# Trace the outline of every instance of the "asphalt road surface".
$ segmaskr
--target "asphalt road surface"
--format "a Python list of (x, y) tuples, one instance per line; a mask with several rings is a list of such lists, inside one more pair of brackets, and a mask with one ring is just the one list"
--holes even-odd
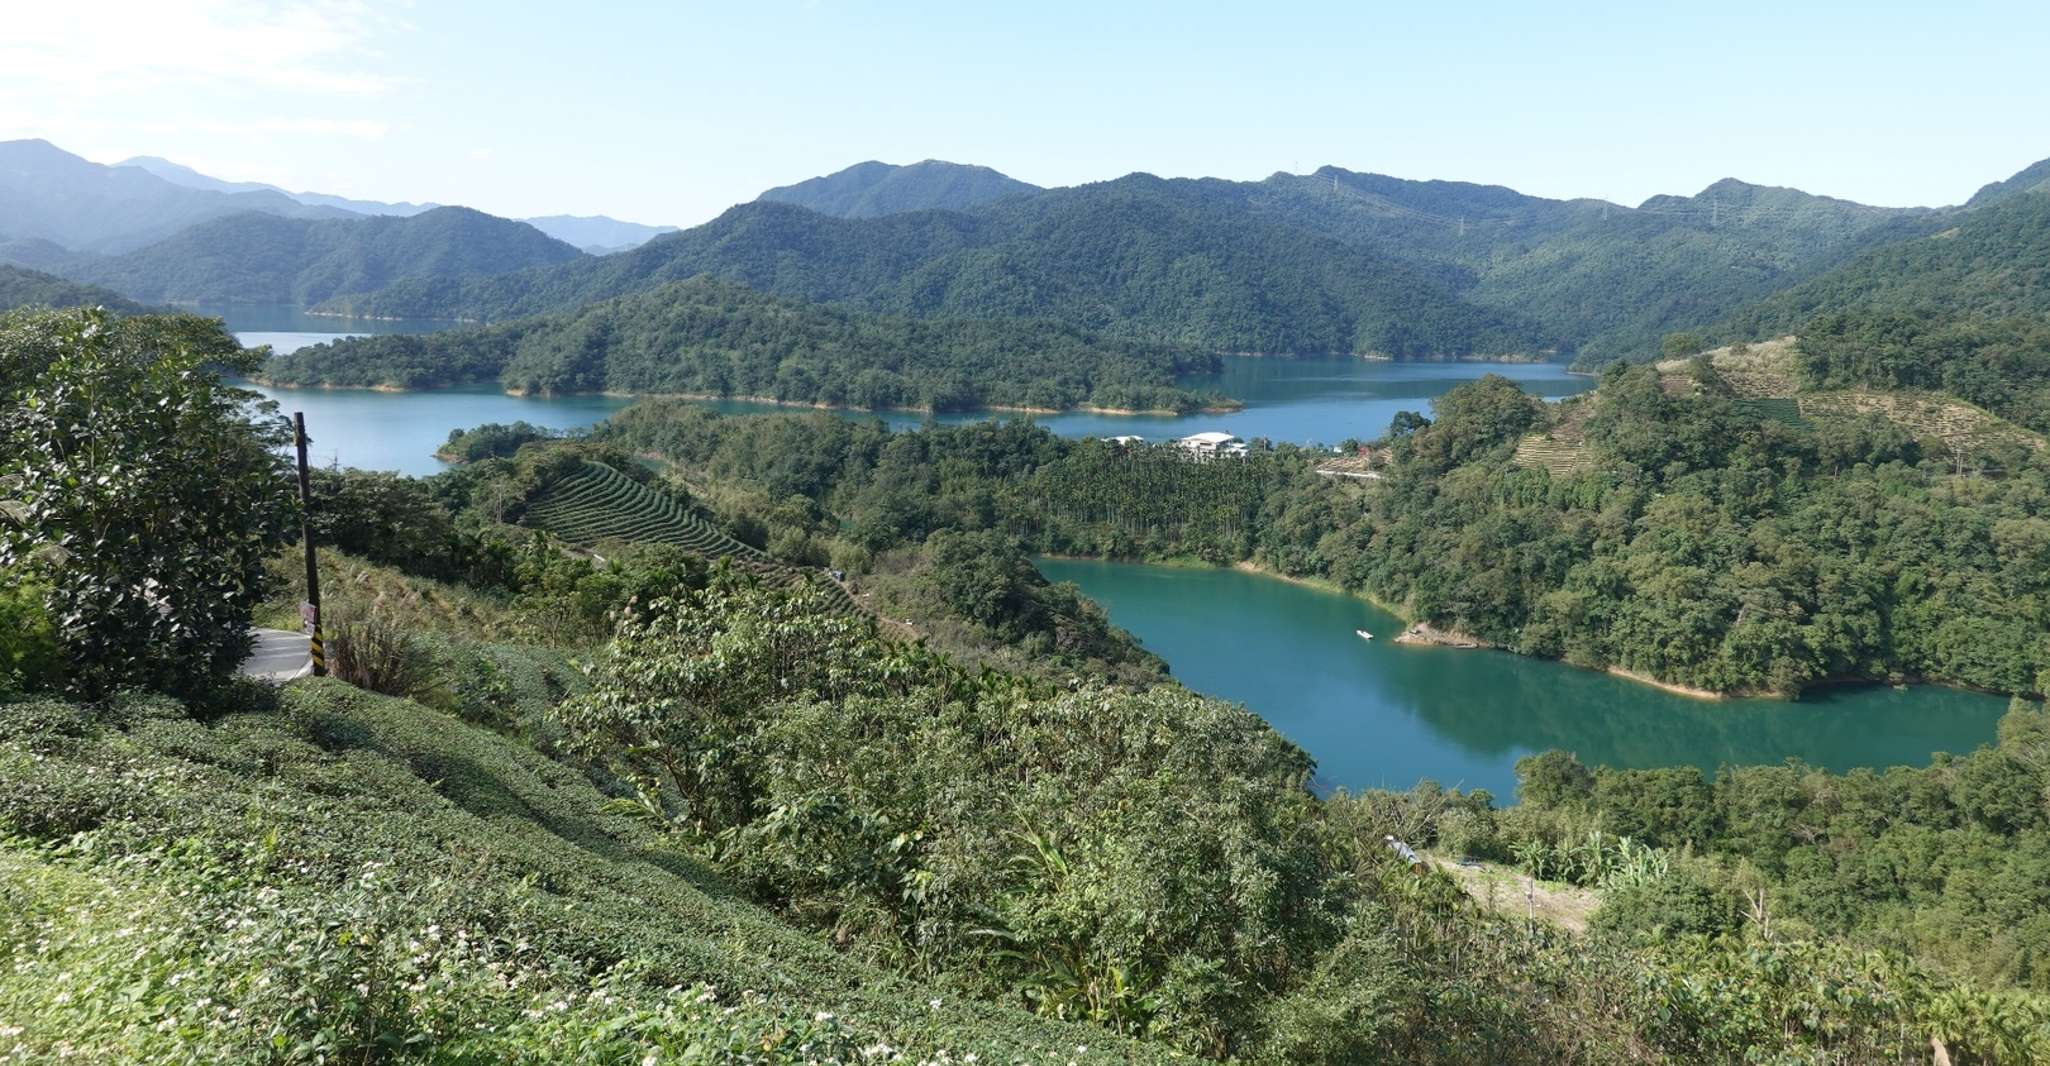
[(310, 639), (306, 634), (272, 629), (256, 629), (252, 631), (255, 641), (251, 655), (239, 668), (240, 674), (281, 682), (308, 675), (311, 671)]

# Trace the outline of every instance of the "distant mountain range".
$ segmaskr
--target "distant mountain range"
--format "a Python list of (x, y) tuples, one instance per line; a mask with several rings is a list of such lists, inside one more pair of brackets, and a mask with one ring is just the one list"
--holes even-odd
[[(415, 215), (308, 220), (251, 212), (206, 221), (146, 247), (115, 256), (73, 253), (43, 263), (45, 269), (152, 303), (269, 303), (307, 306), (339, 294), (376, 289), (406, 279), (444, 278), (493, 273), (584, 258), (582, 252), (525, 224), (462, 208), (440, 207)], [(0, 257), (12, 258), (13, 244), (0, 245)]]
[(1476, 305), (1453, 292), (1457, 272), (1420, 265), (1252, 215), (1211, 184), (1135, 175), (1115, 181), (1003, 199), (969, 212), (924, 210), (860, 219), (834, 218), (791, 205), (759, 201), (734, 207), (716, 220), (619, 255), (483, 278), (398, 284), (373, 295), (336, 300), (329, 308), (378, 315), (500, 319), (565, 309), (708, 273), (775, 295), (888, 314), (985, 318), (1047, 318), (1109, 337), (1215, 351), (1271, 353), (1368, 353), (1410, 359), (1535, 353), (1550, 341), (1526, 315)]
[(0, 142), (0, 238), (46, 240), (75, 251), (118, 253), (137, 248), (200, 222), (233, 214), (255, 211), (291, 218), (356, 218), (337, 208), (304, 204), (279, 191), (263, 189), (238, 191), (194, 188), (170, 182), (137, 167), (108, 167), (88, 161), (40, 140)]
[[(232, 214), (255, 211), (287, 218), (346, 218), (417, 215), (442, 205), (430, 203), (390, 203), (287, 190), (261, 183), (222, 180), (162, 158), (141, 155), (111, 166), (94, 163), (41, 140), (0, 141), (0, 240), (47, 240), (69, 251), (119, 254), (147, 245), (197, 223)], [(547, 235), (599, 254), (630, 247), (676, 228), (626, 222), (602, 216), (553, 215), (524, 220)]]
[[(981, 168), (931, 162), (906, 168), (872, 163), (772, 191), (701, 226), (612, 258), (443, 284), (414, 282), (336, 301), (334, 307), (381, 315), (497, 319), (562, 310), (705, 272), (784, 297), (913, 316), (1047, 317), (1112, 336), (1227, 351), (1378, 354), (1414, 358), (1570, 352), (1584, 364), (1652, 356), (1668, 331), (1706, 328), (1878, 248), (1939, 232), (1978, 208), (1883, 208), (1726, 178), (1691, 196), (1656, 196), (1637, 206), (1532, 197), (1501, 186), (1401, 179), (1332, 168), (1250, 182), (1132, 176), (1105, 183), (1037, 191)], [(1976, 204), (2041, 184), (2040, 166), (1981, 192)], [(989, 198), (966, 208), (953, 206), (971, 172)]]
[[(167, 181), (188, 187), (225, 192), (271, 191), (281, 193), (301, 203), (312, 206), (337, 208), (363, 215), (413, 216), (443, 206), (435, 203), (387, 202), (354, 199), (313, 192), (293, 192), (262, 183), (224, 181), (159, 157), (137, 156), (114, 165), (139, 167)], [(607, 216), (552, 215), (520, 219), (552, 237), (594, 254), (605, 254), (634, 247), (653, 237), (678, 230), (673, 226), (653, 226), (613, 219)]]
[(895, 165), (874, 161), (859, 163), (832, 174), (765, 191), (757, 199), (804, 207), (828, 215), (846, 218), (868, 218), (914, 210), (965, 210), (1008, 197), (1043, 191), (1037, 186), (1015, 179), (986, 167), (928, 160), (908, 165)]
[[(655, 230), (609, 219), (560, 216), (521, 222), (413, 204), (347, 203), (388, 213), (369, 218), (264, 186), (221, 181), (158, 159), (102, 168), (37, 141), (0, 145), (0, 261), (107, 287), (139, 300), (278, 300), (370, 315), (491, 321), (566, 311), (707, 274), (781, 298), (912, 318), (1046, 319), (1095, 336), (1206, 351), (1437, 358), (1573, 355), (1584, 365), (1654, 355), (1667, 332), (1689, 330), (1730, 337), (1797, 328), (1805, 315), (1854, 306), (1969, 308), (1976, 314), (2050, 313), (2050, 159), (1983, 187), (1965, 206), (1889, 209), (1725, 178), (1690, 196), (1655, 196), (1634, 207), (1590, 199), (1555, 200), (1479, 183), (1409, 180), (1330, 167), (1251, 182), (1133, 176), (1076, 187), (1041, 189), (989, 169), (930, 160), (905, 166), (871, 162), (766, 192), (707, 223), (601, 257), (583, 256), (535, 231), (536, 225), (583, 249), (619, 249)], [(139, 246), (135, 233), (165, 231)]]

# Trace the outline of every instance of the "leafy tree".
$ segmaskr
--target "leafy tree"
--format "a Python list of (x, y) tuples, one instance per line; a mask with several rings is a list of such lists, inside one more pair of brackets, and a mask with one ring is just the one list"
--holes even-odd
[(184, 316), (115, 318), (96, 311), (17, 312), (0, 319), (0, 471), (11, 521), (0, 523), (0, 570), (28, 571), (41, 583), (73, 688), (90, 694), (126, 685), (192, 692), (231, 672), (247, 654), (249, 614), (267, 591), (264, 561), (287, 533), (294, 503), (280, 420), (250, 420), (250, 394), (220, 385), (214, 366), (248, 369), (250, 357), (214, 321)]
[(1661, 342), (1660, 353), (1663, 358), (1670, 359), (1691, 357), (1703, 351), (1705, 346), (1700, 337), (1693, 332), (1676, 332), (1665, 335)]

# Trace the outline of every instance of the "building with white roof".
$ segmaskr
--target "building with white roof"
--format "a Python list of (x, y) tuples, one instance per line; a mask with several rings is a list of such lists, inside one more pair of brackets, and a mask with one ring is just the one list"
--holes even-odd
[(1231, 434), (1217, 431), (1208, 431), (1190, 435), (1176, 441), (1177, 445), (1195, 457), (1205, 459), (1223, 456), (1243, 456), (1247, 451), (1247, 445), (1243, 440)]

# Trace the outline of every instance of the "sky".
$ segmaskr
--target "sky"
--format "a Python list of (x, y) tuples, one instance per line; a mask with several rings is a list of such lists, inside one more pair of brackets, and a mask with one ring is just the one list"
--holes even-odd
[(1040, 185), (1069, 185), (1132, 173), (1253, 179), (1331, 164), (1358, 171), (1503, 184), (1531, 194), (1637, 203), (1655, 193), (1690, 194), (1725, 176), (1891, 206), (1950, 204), (2050, 153), (2050, 3), (1718, 3), (1670, 11), (1667, 4), (1341, 3), (848, 3), (763, 0), (720, 4), (439, 0), (12, 0), (0, 36), (0, 139), (37, 136), (101, 163), (157, 154), (219, 177), (356, 197), (459, 203), (506, 216), (602, 213), (645, 223), (693, 225), (764, 190), (866, 160), (978, 162)]

